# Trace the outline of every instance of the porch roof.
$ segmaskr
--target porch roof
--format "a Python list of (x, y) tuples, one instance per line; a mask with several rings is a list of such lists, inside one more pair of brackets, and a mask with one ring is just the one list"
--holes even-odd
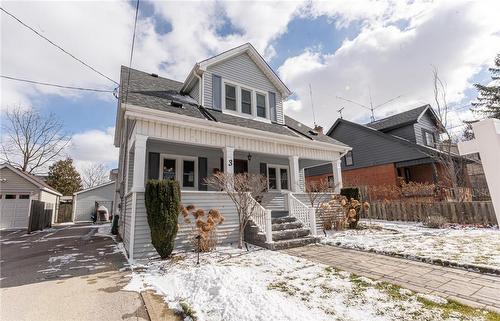
[[(348, 147), (344, 144), (324, 134), (314, 132), (313, 129), (297, 121), (290, 117), (285, 116), (285, 124), (269, 123), (231, 115), (197, 105), (197, 102), (189, 96), (180, 94), (182, 86), (181, 82), (176, 81), (150, 74), (137, 70), (122, 66), (121, 73), (121, 88), (128, 88), (128, 94), (125, 90), (121, 94), (120, 102), (125, 103), (126, 96), (126, 104), (151, 109), (187, 116), (206, 121), (208, 127), (213, 122), (234, 125), (262, 131), (263, 137), (268, 132), (298, 138), (296, 137), (304, 138), (311, 141), (315, 141)], [(172, 106), (172, 101), (176, 101), (182, 103), (182, 107), (176, 107)], [(127, 80), (130, 73), (130, 81)]]

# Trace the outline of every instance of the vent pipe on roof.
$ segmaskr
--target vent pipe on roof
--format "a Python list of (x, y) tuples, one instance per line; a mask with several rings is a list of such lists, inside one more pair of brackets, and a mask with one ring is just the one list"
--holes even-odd
[(158, 78), (158, 74), (152, 73), (151, 74), (152, 77)]

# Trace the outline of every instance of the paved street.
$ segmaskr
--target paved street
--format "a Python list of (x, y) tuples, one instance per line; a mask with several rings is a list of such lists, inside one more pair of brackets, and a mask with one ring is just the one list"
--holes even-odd
[(309, 246), (284, 250), (285, 253), (329, 265), (349, 272), (379, 280), (383, 280), (420, 293), (430, 293), (458, 301), (464, 304), (476, 307), (484, 308), (500, 313), (500, 277), (496, 276), (470, 272), (460, 269), (444, 267), (430, 264), (365, 252), (324, 245), (311, 245)]
[(0, 314), (2, 320), (41, 320), (45, 321), (58, 320), (149, 320), (139, 293), (120, 290), (128, 283), (129, 277), (125, 259), (112, 238), (101, 234), (109, 231), (109, 225), (100, 227), (102, 231), (98, 231), (99, 226), (85, 225), (75, 225), (60, 227), (28, 235), (23, 231), (0, 231), (0, 245), (1, 249), (0, 290), (1, 301)]

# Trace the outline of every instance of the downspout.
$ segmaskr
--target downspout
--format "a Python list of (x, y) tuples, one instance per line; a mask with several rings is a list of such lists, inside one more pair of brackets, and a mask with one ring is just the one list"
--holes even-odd
[(202, 77), (198, 75), (198, 71), (199, 69), (197, 65), (194, 71), (194, 76), (198, 79), (199, 85), (199, 102), (198, 100), (199, 105), (204, 106), (205, 104), (204, 105), (203, 87), (204, 86)]

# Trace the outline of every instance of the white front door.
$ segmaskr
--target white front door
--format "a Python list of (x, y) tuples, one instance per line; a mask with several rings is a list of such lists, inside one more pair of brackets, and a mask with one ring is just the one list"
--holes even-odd
[(269, 165), (268, 168), (268, 189), (272, 191), (273, 190), (289, 190), (289, 171), (287, 166), (283, 166)]

